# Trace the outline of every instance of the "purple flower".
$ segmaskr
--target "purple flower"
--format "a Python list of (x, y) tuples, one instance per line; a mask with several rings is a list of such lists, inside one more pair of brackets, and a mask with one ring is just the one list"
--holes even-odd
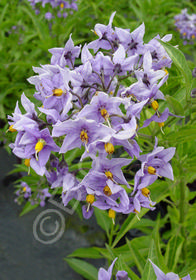
[(48, 190), (48, 188), (46, 188), (40, 191), (39, 192), (37, 196), (38, 199), (40, 199), (40, 206), (43, 207), (45, 206), (45, 200), (50, 197), (51, 197), (51, 195)]
[(115, 46), (118, 45), (118, 39), (112, 27), (113, 18), (114, 18), (116, 12), (113, 12), (111, 16), (109, 22), (109, 23), (107, 26), (102, 24), (96, 24), (94, 29), (94, 33), (100, 38), (88, 44), (88, 48), (93, 49), (95, 53), (101, 48), (108, 50), (109, 50), (112, 48), (114, 49)]
[(104, 137), (111, 133), (111, 129), (108, 127), (101, 124), (97, 124), (95, 121), (91, 120), (79, 119), (75, 119), (77, 120), (70, 120), (60, 123), (60, 122), (55, 125), (54, 124), (52, 136), (54, 137), (58, 137), (66, 134), (64, 141), (60, 150), (60, 153), (64, 153), (68, 151), (77, 147), (81, 147), (81, 145), (85, 145), (87, 152), (88, 150), (88, 145), (96, 140)]
[[(149, 260), (151, 263), (153, 267), (155, 273), (157, 277), (157, 280), (179, 280), (179, 278), (180, 277), (176, 274), (172, 272), (166, 273), (168, 274), (164, 274), (150, 259)], [(182, 278), (180, 278), (180, 279), (185, 280), (191, 280), (190, 275), (188, 275)]]
[(49, 49), (49, 52), (52, 53), (51, 64), (57, 64), (62, 67), (65, 67), (67, 64), (71, 69), (75, 67), (74, 66), (75, 58), (79, 57), (81, 46), (76, 46), (75, 48), (70, 34), (70, 37), (66, 44), (64, 48), (57, 48)]
[(134, 190), (135, 193), (136, 189), (141, 189), (153, 183), (158, 177), (158, 176), (163, 177), (161, 176), (166, 177), (172, 180), (174, 179), (173, 176), (173, 171), (171, 166), (169, 162), (174, 155), (175, 153), (175, 148), (173, 147), (166, 149), (163, 148), (165, 147), (157, 147), (157, 138), (155, 138), (155, 145), (154, 150), (150, 153), (145, 155), (141, 155), (141, 156), (137, 158), (142, 162), (141, 169), (136, 173), (135, 177)]
[(138, 61), (138, 55), (134, 55), (127, 58), (126, 57), (126, 53), (124, 48), (123, 45), (119, 45), (118, 49), (117, 49), (113, 55), (113, 57), (112, 61), (108, 60), (105, 61), (105, 66), (104, 68), (107, 75), (126, 75), (127, 71), (132, 71), (135, 67)]
[(131, 33), (128, 31), (124, 29), (120, 28), (115, 28), (116, 33), (120, 41), (120, 42), (124, 47), (129, 57), (135, 54), (143, 54), (145, 51), (145, 49), (143, 45), (143, 38), (145, 31), (145, 26), (143, 22), (141, 25), (132, 32)]
[(45, 15), (45, 17), (47, 20), (51, 20), (53, 17), (51, 13), (49, 12), (48, 11)]
[(124, 101), (117, 97), (112, 97), (107, 94), (103, 92), (98, 92), (98, 94), (93, 97), (89, 105), (85, 105), (85, 106), (80, 112), (78, 115), (78, 118), (84, 118), (94, 120), (99, 123), (103, 123), (105, 121), (113, 114), (121, 114), (121, 109), (120, 111), (119, 105)]
[(125, 271), (118, 271), (116, 275), (116, 280), (130, 280), (129, 276), (128, 278), (128, 273)]
[(50, 131), (46, 128), (42, 130), (41, 131), (37, 130), (26, 129), (25, 133), (21, 134), (19, 139), (16, 139), (15, 143), (13, 147), (13, 153), (19, 157), (22, 158), (30, 159), (30, 165), (36, 172), (38, 174), (42, 176), (45, 172), (45, 165), (47, 162), (49, 158), (51, 151), (59, 152), (59, 148), (55, 143), (50, 135)]
[(165, 124), (164, 123), (170, 115), (171, 116), (183, 118), (182, 116), (178, 116), (171, 113), (170, 113), (168, 108), (166, 108), (163, 113), (156, 112), (152, 117), (144, 121), (143, 127), (147, 127), (152, 121), (154, 121), (161, 124)]
[(117, 259), (117, 257), (112, 263), (110, 267), (109, 266), (108, 270), (106, 270), (102, 268), (99, 269), (98, 276), (98, 280), (111, 280), (112, 275), (112, 271), (115, 263)]

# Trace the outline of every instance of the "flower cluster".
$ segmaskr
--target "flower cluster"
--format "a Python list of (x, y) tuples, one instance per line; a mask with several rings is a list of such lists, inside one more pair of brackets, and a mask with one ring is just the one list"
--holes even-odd
[[(168, 77), (168, 72), (164, 67), (170, 67), (172, 62), (157, 38), (167, 43), (171, 38), (168, 34), (161, 39), (158, 35), (147, 43), (142, 42), (146, 27), (142, 24), (133, 31), (111, 26), (115, 13), (112, 13), (108, 25), (96, 24), (94, 30), (97, 39), (84, 46), (74, 46), (71, 35), (64, 48), (55, 48), (48, 50), (52, 55), (51, 64), (33, 68), (36, 75), (27, 80), (36, 87), (34, 97), (40, 102), (39, 113), (35, 110), (34, 104), (23, 94), (20, 100), (26, 113), (22, 114), (17, 103), (13, 116), (9, 116), (9, 131), (17, 134), (15, 142), (10, 145), (14, 154), (23, 159), (25, 165), (32, 168), (41, 176), (45, 175), (51, 188), (63, 187), (62, 198), (65, 207), (72, 198), (86, 202), (83, 206), (83, 216), (89, 219), (93, 212), (94, 207), (105, 210), (109, 210), (109, 216), (114, 220), (115, 212), (128, 213), (139, 213), (142, 206), (154, 210), (154, 204), (150, 198), (149, 186), (160, 177), (166, 177), (173, 180), (172, 168), (169, 162), (175, 153), (175, 148), (166, 148), (158, 146), (156, 138), (154, 150), (147, 154), (142, 154), (136, 138), (140, 136), (140, 129), (149, 125), (152, 121), (157, 122), (162, 131), (164, 123), (171, 114), (167, 108), (160, 113), (158, 99), (165, 100), (160, 88), (166, 81)], [(64, 156), (69, 150), (74, 152), (76, 148), (81, 148), (82, 154), (80, 159), (81, 167), (83, 162), (90, 158), (91, 168), (81, 179), (77, 177), (77, 171), (71, 172)], [(129, 170), (129, 166), (135, 156), (141, 163), (141, 168), (137, 171), (133, 188), (126, 179), (122, 169)], [(141, 112), (149, 107), (152, 112), (152, 117), (141, 123), (140, 118)], [(80, 56), (82, 65), (76, 66), (74, 60)], [(125, 157), (121, 156), (122, 150)]]
[(36, 14), (40, 14), (40, 10), (38, 8), (37, 3), (41, 3), (44, 8), (46, 4), (50, 4), (52, 6), (54, 13), (53, 15), (51, 12), (46, 12), (45, 17), (47, 20), (51, 20), (54, 17), (56, 13), (59, 18), (64, 17), (62, 18), (66, 18), (70, 12), (71, 15), (75, 9), (76, 10), (77, 10), (77, 6), (76, 2), (77, 0), (66, 1), (62, 0), (28, 0), (31, 4), (32, 6), (35, 10)]
[(20, 205), (24, 200), (29, 201), (32, 205), (36, 204), (40, 204), (41, 208), (45, 206), (45, 202), (47, 198), (51, 197), (51, 195), (48, 188), (41, 189), (37, 189), (34, 191), (32, 191), (32, 190), (27, 183), (22, 181), (20, 185), (16, 187), (19, 189), (15, 192), (16, 196), (15, 202)]
[(177, 29), (180, 33), (182, 37), (184, 40), (184, 44), (187, 44), (187, 42), (192, 43), (193, 43), (193, 39), (194, 41), (196, 37), (196, 14), (189, 15), (187, 12), (187, 9), (185, 9), (181, 11), (181, 14), (179, 14), (174, 17), (175, 21), (175, 25)]
[[(189, 273), (187, 276), (186, 276), (182, 278), (178, 278), (180, 277), (176, 274), (172, 272), (165, 274), (149, 259), (152, 265), (157, 278), (157, 280), (191, 280)], [(110, 267), (106, 270), (102, 268), (99, 269), (98, 276), (98, 280), (109, 280), (113, 279), (112, 277), (112, 273), (114, 265), (117, 259), (117, 257), (112, 263)], [(128, 273), (125, 271), (118, 271), (116, 275), (116, 280), (132, 280), (128, 277)]]

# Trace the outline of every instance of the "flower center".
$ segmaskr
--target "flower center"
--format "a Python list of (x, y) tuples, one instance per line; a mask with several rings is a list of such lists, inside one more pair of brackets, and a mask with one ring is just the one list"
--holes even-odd
[(115, 215), (116, 215), (114, 210), (110, 209), (109, 208), (108, 215), (109, 217), (113, 219), (115, 219)]
[(104, 147), (105, 147), (106, 152), (109, 154), (113, 154), (114, 151), (114, 147), (112, 143), (105, 143)]
[(113, 178), (113, 174), (109, 171), (105, 171), (105, 174), (107, 178), (112, 180)]
[(91, 194), (88, 194), (86, 197), (86, 202), (89, 204), (93, 204), (93, 203), (95, 200), (95, 196)]
[(46, 144), (45, 140), (41, 138), (42, 139), (39, 139), (35, 146), (35, 150), (36, 152), (35, 155), (37, 161), (38, 159), (38, 153), (43, 149)]
[(82, 130), (80, 134), (80, 138), (83, 143), (84, 141), (86, 145), (88, 142), (88, 136), (86, 131), (84, 130)]
[(156, 173), (156, 169), (153, 167), (152, 166), (148, 166), (147, 169), (148, 173), (152, 175), (155, 175)]
[(24, 166), (30, 167), (30, 157), (29, 159), (25, 159), (24, 164), (26, 165)]
[(155, 99), (151, 104), (152, 108), (156, 111), (159, 107), (159, 105), (157, 101)]
[(158, 123), (158, 124), (160, 128), (164, 126), (164, 122), (162, 122)]
[(54, 89), (53, 91), (52, 89), (53, 95), (54, 96), (60, 96), (65, 92), (61, 89)]
[(146, 197), (149, 197), (150, 196), (150, 192), (148, 188), (142, 188), (141, 190), (142, 194)]
[(8, 130), (11, 132), (16, 132), (17, 130), (12, 127), (15, 125), (10, 125)]
[(109, 118), (109, 115), (106, 109), (104, 108), (100, 110), (101, 116), (105, 119)]
[(106, 185), (103, 190), (104, 194), (107, 196), (111, 196), (112, 195), (111, 188), (110, 190), (109, 186)]
[(22, 191), (25, 192), (26, 192), (27, 188), (26, 190), (26, 187), (23, 187)]
[(64, 3), (61, 3), (60, 6), (61, 9), (65, 8), (64, 7)]

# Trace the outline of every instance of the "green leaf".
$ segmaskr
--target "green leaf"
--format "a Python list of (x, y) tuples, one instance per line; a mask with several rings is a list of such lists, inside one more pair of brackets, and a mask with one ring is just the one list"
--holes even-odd
[(185, 81), (187, 88), (187, 93), (190, 91), (191, 87), (192, 77), (192, 73), (189, 67), (188, 66), (186, 59), (183, 53), (178, 49), (168, 43), (164, 42), (160, 40), (158, 40), (162, 46), (163, 46), (170, 57), (176, 66), (181, 72), (185, 80)]
[(180, 143), (189, 142), (196, 139), (196, 130), (195, 126), (186, 125), (186, 126), (179, 129), (179, 131), (174, 131), (168, 134), (167, 137), (167, 141), (170, 143)]
[(167, 267), (168, 267), (169, 271), (175, 271), (176, 266), (178, 262), (178, 260), (180, 256), (184, 240), (184, 238), (183, 237), (179, 235), (174, 235), (169, 241), (166, 248), (165, 258)]
[(126, 242), (129, 248), (130, 252), (130, 253), (133, 257), (136, 265), (141, 275), (143, 274), (143, 270), (145, 265), (145, 260), (140, 253), (136, 246), (134, 246), (133, 242), (131, 245), (131, 242), (127, 239), (126, 238)]
[(66, 262), (68, 263), (71, 268), (79, 274), (83, 276), (85, 279), (92, 280), (97, 280), (98, 274), (98, 272), (96, 268), (92, 265), (82, 260), (77, 259), (73, 258), (65, 258)]
[[(127, 218), (123, 224), (114, 241), (112, 245), (112, 248), (114, 248), (121, 239), (135, 224), (138, 220), (137, 216), (136, 215), (136, 214), (131, 213)], [(141, 217), (148, 212), (148, 209), (145, 209), (143, 208), (140, 213), (139, 216)]]
[(71, 254), (66, 257), (75, 257), (84, 258), (88, 258), (97, 259), (102, 258), (104, 257), (100, 254), (99, 250), (95, 247), (90, 247), (92, 248), (80, 248), (76, 250)]
[(180, 115), (182, 116), (184, 115), (184, 111), (183, 107), (180, 102), (175, 99), (174, 97), (167, 95), (166, 96), (166, 100), (170, 106), (171, 106), (173, 110), (176, 115)]
[[(153, 269), (152, 265), (149, 261), (148, 259), (144, 268), (144, 272), (143, 272), (141, 280), (155, 280), (156, 278), (156, 276)], [(152, 238), (149, 251), (148, 258), (149, 259), (154, 262), (155, 256), (155, 243), (153, 239)]]
[[(151, 192), (152, 200), (157, 202), (157, 203), (167, 196), (169, 192), (169, 187), (167, 182), (161, 181), (156, 181), (155, 183), (151, 185)], [(124, 235), (132, 228), (133, 228), (138, 221), (138, 219), (136, 215), (132, 213), (131, 212), (123, 224), (114, 241), (112, 245), (113, 249), (114, 248)], [(139, 214), (139, 216), (140, 218), (146, 214), (149, 210), (150, 209), (143, 208)]]
[(161, 226), (160, 225), (160, 215), (158, 215), (158, 217), (156, 221), (156, 225), (152, 233), (152, 238), (154, 241), (154, 253), (153, 251), (154, 257), (159, 267), (166, 272), (168, 270), (166, 264), (165, 266), (165, 261), (161, 252), (160, 236), (159, 231)]
[(25, 206), (24, 206), (22, 211), (21, 212), (19, 216), (22, 216), (26, 214), (39, 206), (39, 204), (36, 204), (32, 205), (29, 201), (27, 202), (26, 202)]
[(95, 207), (94, 210), (94, 211), (96, 218), (97, 222), (101, 228), (105, 231), (106, 231), (107, 236), (109, 237), (109, 231), (111, 227), (112, 223), (112, 219), (108, 216), (107, 212), (99, 209)]
[(0, 21), (0, 25), (2, 23), (5, 15), (8, 7), (10, 5), (7, 3), (4, 8), (1, 12)]

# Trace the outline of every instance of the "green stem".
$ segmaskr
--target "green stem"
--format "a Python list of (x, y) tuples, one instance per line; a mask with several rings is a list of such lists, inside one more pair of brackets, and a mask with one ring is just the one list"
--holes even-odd
[(114, 225), (112, 221), (111, 232), (110, 230), (109, 241), (108, 240), (109, 244), (108, 244), (110, 248), (112, 245), (113, 237), (114, 229)]

